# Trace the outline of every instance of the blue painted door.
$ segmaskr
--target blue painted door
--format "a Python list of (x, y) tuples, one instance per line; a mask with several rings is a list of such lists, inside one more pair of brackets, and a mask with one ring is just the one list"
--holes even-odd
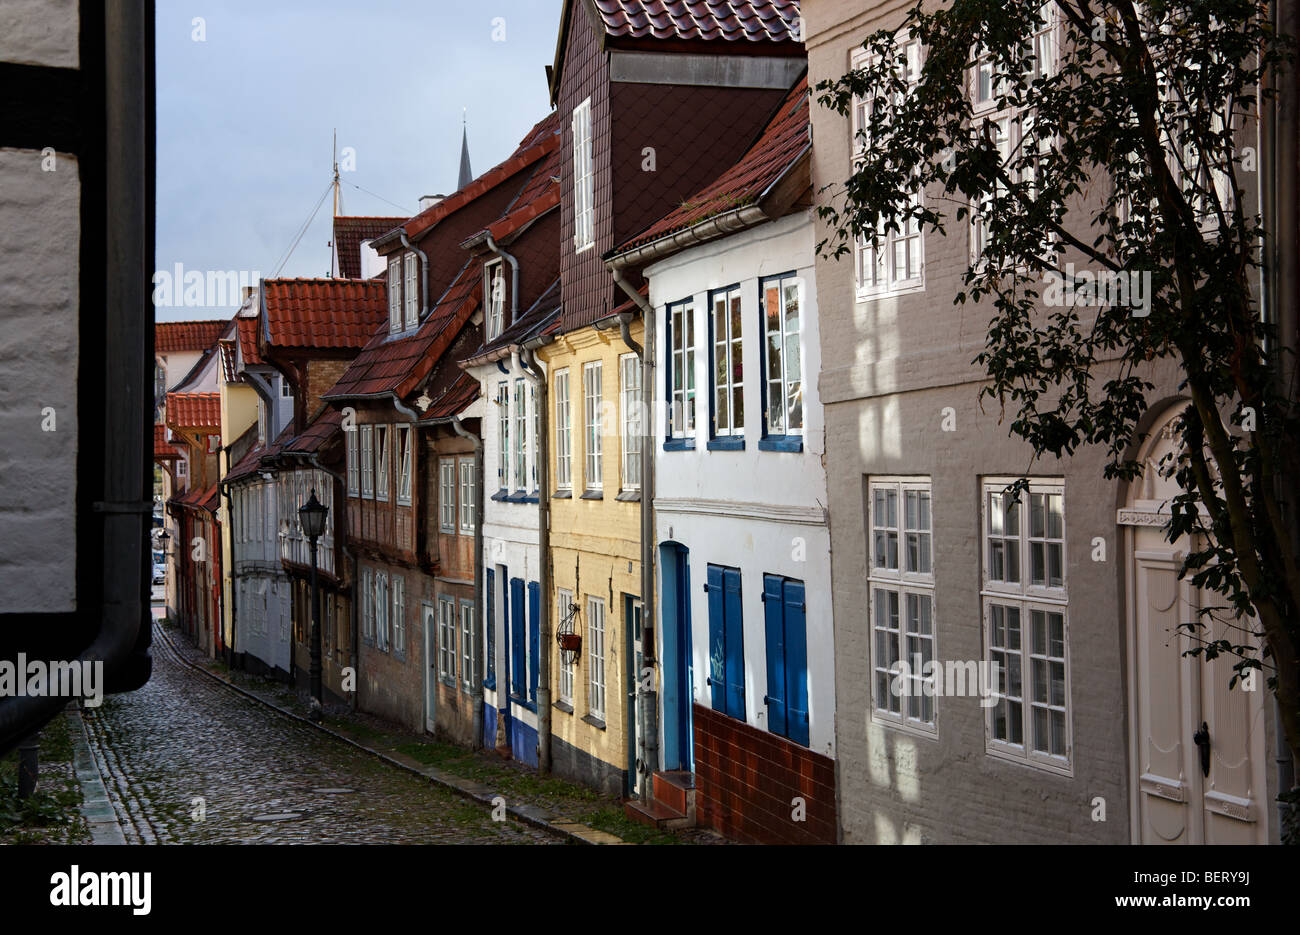
[(689, 551), (684, 547), (670, 542), (660, 546), (661, 596), (663, 688), (662, 704), (664, 740), (663, 763), (666, 770), (691, 769), (692, 736), (691, 730), (692, 675), (690, 666), (691, 654), (691, 621), (689, 595)]
[(529, 650), (528, 659), (528, 698), (535, 706), (539, 679), (540, 623), (540, 610), (539, 605), (540, 587), (538, 582), (528, 582), (528, 591)]
[(783, 578), (765, 574), (763, 596), (766, 641), (767, 683), (766, 701), (769, 731), (786, 736), (788, 723), (786, 700), (786, 650), (785, 646), (783, 600)]
[(490, 690), (495, 690), (496, 656), (495, 623), (495, 574), (493, 569), (485, 569), (485, 604), (486, 660), (484, 686)]
[(803, 582), (772, 575), (764, 575), (764, 599), (767, 664), (767, 702), (769, 730), (807, 747), (810, 738), (806, 630), (806, 590)]
[(510, 580), (511, 628), (511, 694), (522, 700), (526, 698), (525, 668), (526, 662), (526, 652), (525, 648), (526, 628), (524, 593), (524, 580), (517, 578)]
[(745, 719), (743, 619), (741, 604), (740, 573), (738, 569), (709, 565), (707, 585), (710, 622), (710, 678), (713, 708), (741, 720)]

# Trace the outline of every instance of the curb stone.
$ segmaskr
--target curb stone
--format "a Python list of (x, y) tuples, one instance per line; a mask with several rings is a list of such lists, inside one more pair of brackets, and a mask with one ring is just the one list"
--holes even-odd
[[(482, 783), (464, 779), (432, 766), (423, 765), (404, 757), (399, 758), (361, 743), (351, 737), (322, 724), (318, 724), (234, 683), (227, 678), (191, 661), (176, 647), (169, 634), (155, 630), (155, 638), (160, 637), (182, 664), (290, 719), (341, 741), (390, 765), (448, 789), (491, 809), (495, 807), (496, 793)], [(559, 816), (544, 808), (525, 803), (517, 806), (506, 805), (507, 814), (519, 821), (552, 833), (576, 844), (626, 844), (630, 843), (614, 835)]]
[(80, 810), (88, 825), (93, 845), (124, 845), (126, 840), (103, 781), (102, 775), (90, 747), (79, 705), (67, 707), (66, 716), (72, 724), (74, 752), (74, 768), (77, 779), (81, 786), (83, 799)]

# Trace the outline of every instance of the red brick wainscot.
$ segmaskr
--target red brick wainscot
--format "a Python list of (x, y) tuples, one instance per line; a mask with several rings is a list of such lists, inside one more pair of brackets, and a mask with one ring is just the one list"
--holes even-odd
[[(781, 844), (836, 844), (835, 761), (785, 739), (697, 704), (693, 706), (697, 823), (735, 840), (748, 843)], [(804, 799), (804, 821), (793, 820), (797, 798)]]

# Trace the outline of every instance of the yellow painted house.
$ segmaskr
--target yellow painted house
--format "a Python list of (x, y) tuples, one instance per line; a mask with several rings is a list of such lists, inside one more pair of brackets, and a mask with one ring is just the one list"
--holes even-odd
[[(536, 351), (547, 375), (550, 538), (549, 602), (552, 633), (577, 633), (581, 648), (575, 653), (563, 651), (557, 639), (549, 640), (550, 663), (552, 771), (620, 796), (629, 793), (635, 780), (635, 704), (629, 693), (635, 681), (640, 632), (640, 432), (638, 419), (640, 395), (640, 357), (622, 338), (617, 319), (613, 316), (564, 333)], [(644, 326), (638, 314), (628, 322), (628, 335), (640, 346)]]
[[(238, 377), (236, 339), (230, 338), (219, 341), (220, 370), (218, 377), (220, 392), (221, 450), (218, 455), (218, 476), (223, 479), (250, 448), (264, 441), (255, 434), (245, 439), (246, 433), (257, 425), (259, 416), (258, 397), (252, 386)], [(233, 548), (232, 544), (233, 526), (227, 497), (223, 494), (219, 500), (218, 517), (221, 540), (222, 644), (229, 651), (234, 645), (234, 623), (235, 603), (232, 599)]]

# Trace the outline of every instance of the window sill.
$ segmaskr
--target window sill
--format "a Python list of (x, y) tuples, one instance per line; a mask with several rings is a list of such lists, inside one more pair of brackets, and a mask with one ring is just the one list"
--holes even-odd
[(485, 679), (483, 683), (483, 687), (487, 690), (494, 691), (496, 690), (496, 681), (494, 677), (489, 679)]
[(803, 436), (770, 436), (759, 440), (758, 447), (760, 451), (766, 451), (796, 453), (803, 451)]
[(552, 493), (551, 499), (572, 499), (572, 490), (560, 490)]
[(581, 495), (580, 499), (589, 500), (604, 500), (603, 490), (587, 490)]
[(706, 447), (711, 451), (717, 450), (730, 451), (744, 450), (746, 446), (744, 438), (739, 436), (723, 436), (714, 438), (709, 440)]
[(538, 503), (538, 498), (535, 492), (531, 495), (524, 491), (518, 491), (514, 494), (503, 498), (504, 502), (519, 504)]
[(490, 499), (493, 501), (503, 501), (508, 499), (509, 493), (507, 489), (503, 488), (491, 495)]
[(439, 527), (439, 533), (443, 535), (456, 535), (456, 528)]
[(537, 709), (535, 702), (530, 702), (512, 691), (509, 697), (509, 701), (520, 706), (535, 714)]
[(591, 715), (586, 715), (581, 718), (583, 722), (603, 731), (606, 730), (606, 722)]
[(672, 451), (695, 450), (695, 442), (693, 438), (670, 438), (665, 440), (663, 447), (665, 451)]
[(553, 704), (554, 708), (568, 714), (574, 714), (574, 709), (572, 705), (563, 701), (558, 701)]
[(641, 498), (641, 494), (640, 490), (629, 490), (627, 491), (622, 491), (614, 498), (618, 501), (627, 502), (640, 502)]

